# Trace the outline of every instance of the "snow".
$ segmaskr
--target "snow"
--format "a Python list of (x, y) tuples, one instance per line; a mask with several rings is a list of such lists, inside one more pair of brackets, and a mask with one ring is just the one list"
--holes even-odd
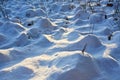
[(9, 18), (4, 17), (0, 11), (0, 80), (120, 80), (120, 36), (119, 17), (113, 16), (115, 8), (117, 4), (113, 2), (114, 6), (111, 7), (106, 5), (109, 3), (108, 0), (100, 0), (100, 6), (95, 6), (93, 7), (95, 11), (91, 11), (89, 6), (85, 7), (85, 1), (89, 0), (85, 0), (77, 1), (76, 0), (70, 1), (66, 1), (58, 0), (60, 1), (46, 0), (8, 0), (4, 5), (4, 9)]

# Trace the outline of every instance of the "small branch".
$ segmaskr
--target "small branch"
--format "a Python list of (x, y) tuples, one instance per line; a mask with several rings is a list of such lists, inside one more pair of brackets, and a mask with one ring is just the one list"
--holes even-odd
[(112, 40), (111, 39), (113, 35), (111, 34), (109, 35), (108, 36), (108, 40)]
[(82, 51), (83, 55), (87, 47), (87, 43), (86, 43), (83, 48)]

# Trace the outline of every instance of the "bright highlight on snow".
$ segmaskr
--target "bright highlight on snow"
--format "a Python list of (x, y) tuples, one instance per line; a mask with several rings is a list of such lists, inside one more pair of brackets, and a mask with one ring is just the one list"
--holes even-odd
[(120, 75), (119, 77), (120, 71), (120, 0), (0, 0), (0, 80), (120, 80)]

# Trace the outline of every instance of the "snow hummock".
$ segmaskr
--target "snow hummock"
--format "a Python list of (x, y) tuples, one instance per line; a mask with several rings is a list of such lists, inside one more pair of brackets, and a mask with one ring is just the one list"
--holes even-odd
[(78, 41), (69, 45), (68, 44), (68, 48), (67, 46), (68, 50), (82, 50), (83, 49), (85, 45), (87, 45), (86, 50), (87, 51), (89, 52), (98, 51), (96, 50), (102, 47), (104, 47), (104, 46), (98, 38), (94, 35), (88, 35)]
[[(109, 3), (107, 0), (103, 1), (100, 1), (100, 7), (98, 0), (92, 0), (97, 2), (97, 5), (92, 7), (94, 11), (91, 11), (90, 7), (86, 5), (84, 0), (79, 1), (71, 0), (73, 1), (59, 0), (58, 1), (52, 0), (5, 0), (4, 9), (7, 14), (8, 18), (6, 18), (0, 12), (0, 80), (120, 80), (119, 73), (120, 75), (120, 36), (119, 19), (113, 16), (113, 11), (115, 10), (116, 4), (115, 2), (111, 3), (115, 5), (115, 6), (111, 7), (106, 5)], [(91, 34), (91, 28), (93, 31)], [(92, 4), (95, 5), (95, 2)], [(88, 2), (89, 0), (85, 1)]]
[[(57, 68), (61, 68), (61, 72), (60, 70), (59, 75), (56, 79), (57, 80), (62, 80), (60, 79), (65, 80), (69, 80), (67, 79), (72, 80), (80, 80), (78, 79), (85, 80), (89, 79), (91, 80), (100, 75), (99, 73), (99, 69), (97, 67), (96, 63), (95, 63), (93, 58), (88, 54), (86, 53), (84, 56), (81, 52), (77, 51), (79, 52), (75, 51), (75, 52), (74, 51), (70, 52), (65, 52), (59, 53), (56, 55), (60, 56), (60, 60), (59, 58), (52, 62), (55, 62)], [(52, 76), (55, 75), (54, 73)]]
[(49, 19), (47, 18), (43, 18), (39, 20), (38, 19), (36, 26), (38, 26), (39, 30), (44, 33), (50, 33), (51, 31), (56, 29), (57, 27), (58, 26)]
[(26, 29), (20, 24), (18, 23), (9, 22), (7, 22), (3, 24), (0, 28), (0, 32), (7, 35), (14, 36), (19, 35), (20, 32)]

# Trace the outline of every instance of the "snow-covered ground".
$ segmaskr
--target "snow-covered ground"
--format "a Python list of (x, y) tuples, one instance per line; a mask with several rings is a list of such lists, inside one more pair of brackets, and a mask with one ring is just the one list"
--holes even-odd
[(106, 0), (101, 0), (100, 3), (93, 7), (94, 9), (92, 12), (90, 6), (85, 7), (84, 0), (78, 1), (77, 0), (69, 1), (62, 2), (62, 0), (58, 1), (43, 0), (8, 0), (3, 6), (6, 13), (9, 19), (3, 17), (1, 11), (0, 22), (0, 80), (120, 80), (120, 75), (119, 77), (120, 71), (120, 29), (119, 25), (120, 19), (119, 17), (114, 17), (114, 11), (116, 6), (116, 2), (109, 2)]

